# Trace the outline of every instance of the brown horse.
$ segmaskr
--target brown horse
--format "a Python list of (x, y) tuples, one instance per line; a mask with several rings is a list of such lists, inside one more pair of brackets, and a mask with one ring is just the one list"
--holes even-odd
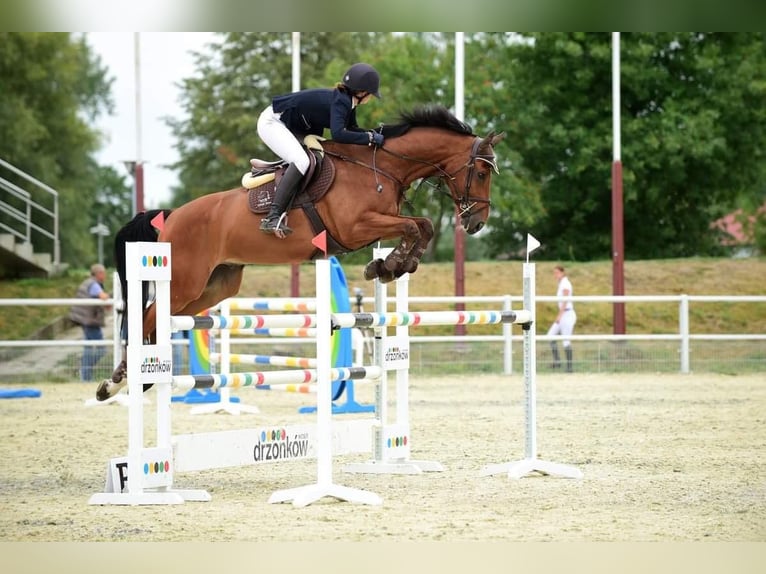
[[(331, 162), (335, 174), (325, 194), (310, 203), (315, 214), (312, 221), (307, 210), (294, 206), (289, 212), (289, 225), (295, 231), (284, 239), (259, 232), (260, 218), (249, 210), (249, 190), (242, 187), (199, 197), (170, 212), (159, 237), (144, 220), (144, 227), (150, 232), (129, 240), (156, 240), (172, 243), (171, 314), (194, 315), (239, 292), (244, 264), (276, 264), (297, 263), (313, 259), (319, 254), (311, 241), (318, 234), (316, 215), (327, 233), (330, 254), (355, 251), (381, 240), (401, 239), (386, 260), (372, 260), (364, 270), (365, 278), (389, 282), (407, 273), (415, 272), (433, 234), (433, 225), (428, 218), (402, 216), (400, 212), (409, 184), (421, 178), (436, 177), (444, 184), (458, 209), (462, 226), (471, 235), (481, 230), (489, 217), (491, 173), (497, 166), (493, 148), (505, 135), (492, 132), (482, 138), (473, 134), (471, 127), (457, 119), (443, 106), (429, 106), (402, 114), (402, 123), (381, 127), (386, 143), (380, 148), (324, 142), (324, 163)], [(99, 384), (97, 398), (103, 401), (117, 393), (124, 384), (125, 366), (124, 360), (112, 377)], [(155, 311), (153, 304), (145, 311), (144, 338), (149, 340), (154, 333)], [(118, 270), (124, 283), (124, 269), (118, 269), (125, 238), (118, 235), (116, 250)], [(137, 216), (132, 223), (154, 216), (155, 212)]]

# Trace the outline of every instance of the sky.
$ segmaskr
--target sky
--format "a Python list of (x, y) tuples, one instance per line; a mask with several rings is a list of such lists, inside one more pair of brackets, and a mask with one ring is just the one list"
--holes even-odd
[[(149, 209), (159, 207), (162, 202), (170, 202), (170, 188), (178, 183), (176, 172), (162, 167), (177, 161), (178, 156), (174, 148), (175, 140), (163, 118), (167, 116), (181, 118), (185, 116), (179, 105), (180, 92), (177, 85), (183, 78), (195, 75), (191, 51), (204, 51), (205, 47), (215, 36), (210, 33), (175, 32), (143, 32), (138, 35), (139, 45), (140, 92), (136, 92), (135, 34), (131, 32), (114, 32), (104, 33), (90, 32), (85, 35), (88, 43), (114, 79), (111, 89), (116, 111), (110, 116), (103, 115), (95, 126), (104, 133), (105, 146), (96, 157), (99, 164), (113, 167), (119, 174), (125, 174), (133, 185), (123, 162), (138, 160), (139, 153), (144, 163), (144, 208)], [(140, 143), (137, 136), (137, 100), (140, 104)]]

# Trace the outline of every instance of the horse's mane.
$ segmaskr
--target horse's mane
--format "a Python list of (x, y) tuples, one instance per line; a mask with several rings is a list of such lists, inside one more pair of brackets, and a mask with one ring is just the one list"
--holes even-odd
[[(123, 304), (123, 327), (125, 326), (127, 315), (127, 289), (125, 243), (139, 241), (156, 241), (157, 233), (151, 223), (152, 219), (162, 211), (167, 220), (172, 210), (158, 210), (157, 209), (139, 213), (116, 233), (114, 249), (115, 265), (120, 279)], [(142, 288), (144, 303), (147, 299), (148, 282), (144, 282)]]
[(413, 127), (432, 127), (445, 129), (467, 135), (474, 135), (471, 126), (459, 120), (443, 105), (420, 105), (409, 111), (400, 111), (399, 116), (399, 123), (393, 124), (384, 124), (381, 128), (382, 134), (388, 138), (398, 137), (408, 132)]

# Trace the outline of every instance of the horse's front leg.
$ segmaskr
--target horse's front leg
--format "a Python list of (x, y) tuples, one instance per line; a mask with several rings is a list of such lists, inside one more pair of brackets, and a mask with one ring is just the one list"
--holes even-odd
[(431, 220), (426, 218), (412, 218), (417, 222), (420, 233), (419, 238), (410, 252), (403, 265), (403, 273), (414, 273), (417, 269), (421, 259), (434, 235), (434, 229)]
[(378, 259), (370, 262), (365, 268), (364, 275), (367, 280), (373, 279), (377, 277), (382, 283), (388, 283), (399, 277), (405, 273), (405, 264), (410, 256), (411, 251), (416, 247), (420, 238), (420, 233), (419, 226), (415, 219), (411, 218), (403, 218), (397, 218), (398, 227), (401, 231), (399, 243), (384, 260)]

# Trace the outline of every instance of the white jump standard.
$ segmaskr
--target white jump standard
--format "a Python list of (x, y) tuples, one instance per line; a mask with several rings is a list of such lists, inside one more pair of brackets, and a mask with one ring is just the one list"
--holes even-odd
[[(90, 504), (144, 505), (159, 504), (180, 504), (186, 500), (210, 501), (210, 494), (203, 490), (173, 490), (174, 460), (171, 439), (170, 417), (172, 373), (172, 349), (169, 343), (171, 335), (169, 312), (157, 313), (157, 340), (167, 344), (143, 345), (143, 314), (141, 294), (143, 281), (154, 281), (156, 286), (156, 304), (163, 310), (170, 310), (171, 249), (168, 243), (126, 243), (128, 298), (128, 330), (127, 361), (129, 411), (127, 469), (127, 492), (121, 492), (114, 479), (111, 460), (107, 470), (107, 491), (111, 483), (111, 492), (95, 493), (89, 500)], [(156, 384), (157, 401), (156, 448), (144, 448), (143, 387), (145, 383)]]
[[(354, 452), (369, 452), (369, 437), (375, 419), (333, 422), (331, 408), (332, 377), (358, 379), (379, 376), (380, 371), (376, 366), (332, 369), (331, 348), (330, 261), (316, 261), (318, 311), (310, 321), (328, 335), (317, 339), (317, 368), (280, 372), (172, 376), (171, 328), (206, 328), (238, 325), (240, 321), (221, 318), (208, 321), (187, 317), (170, 317), (170, 244), (150, 243), (126, 243), (129, 323), (127, 363), (129, 396), (129, 433), (128, 456), (108, 463), (106, 492), (94, 494), (90, 499), (91, 504), (141, 505), (150, 504), (179, 504), (186, 500), (209, 501), (211, 496), (203, 490), (177, 490), (172, 488), (174, 471), (232, 466), (261, 462), (274, 462), (315, 456), (317, 460), (317, 483), (273, 493), (269, 502), (293, 501), (294, 506), (305, 506), (326, 496), (364, 504), (382, 504), (382, 499), (377, 494), (334, 484), (332, 480), (332, 455)], [(274, 432), (274, 427), (256, 430), (171, 436), (171, 385), (183, 388), (222, 388), (258, 385), (258, 380), (267, 383), (317, 382), (317, 424), (279, 428), (289, 437), (300, 437), (301, 444), (293, 443), (295, 452), (278, 452), (274, 457), (266, 437), (263, 457), (254, 456), (253, 444), (261, 445), (261, 438)], [(157, 345), (143, 345), (143, 312), (140, 295), (143, 281), (154, 281), (156, 286)], [(155, 384), (157, 393), (157, 447), (144, 447), (143, 384)], [(127, 486), (120, 474), (127, 463)]]
[[(577, 479), (582, 478), (583, 473), (575, 467), (537, 459), (536, 420), (536, 356), (535, 341), (536, 333), (534, 317), (531, 317), (531, 322), (523, 327), (523, 373), (525, 389), (525, 458), (517, 461), (486, 466), (481, 472), (482, 476), (506, 473), (509, 478), (520, 478), (534, 472), (547, 475), (551, 475)], [(525, 309), (536, 310), (535, 292), (535, 264), (527, 262), (523, 266), (523, 301)]]

